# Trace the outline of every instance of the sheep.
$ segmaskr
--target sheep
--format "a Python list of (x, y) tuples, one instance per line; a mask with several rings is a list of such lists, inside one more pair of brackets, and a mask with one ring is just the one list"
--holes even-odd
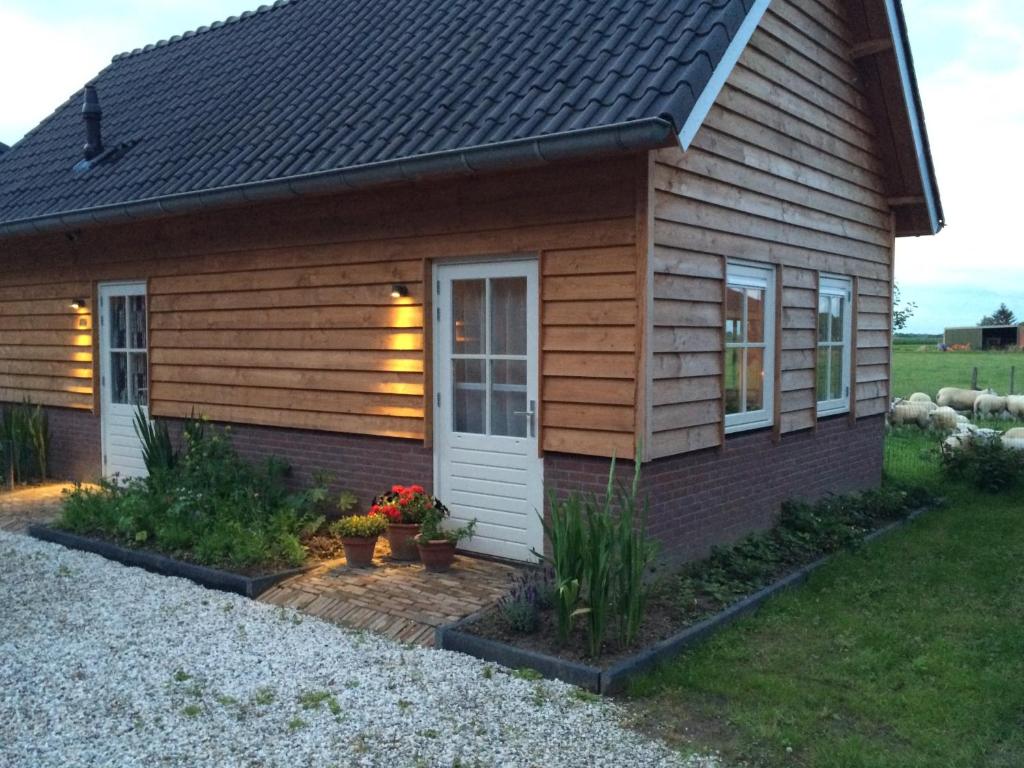
[(1011, 395), (1006, 397), (1007, 403), (1007, 411), (1013, 416), (1018, 419), (1024, 419), (1024, 395)]
[(1024, 451), (1024, 428), (1013, 428), (1001, 436), (1002, 444), (1008, 449)]
[(989, 394), (980, 394), (975, 401), (973, 410), (976, 418), (981, 417), (999, 418), (1007, 408), (1007, 398)]
[(923, 429), (927, 427), (928, 423), (929, 410), (920, 403), (912, 403), (904, 401), (898, 401), (892, 408), (890, 415), (890, 423), (894, 425), (916, 424)]
[(930, 413), (931, 425), (938, 429), (950, 431), (955, 430), (958, 424), (956, 411), (952, 408), (947, 406), (941, 406)]
[(942, 444), (944, 452), (949, 452), (961, 450), (969, 446), (973, 436), (969, 433), (955, 433), (946, 438)]
[(932, 403), (932, 399), (927, 393), (918, 392), (911, 395), (908, 399), (909, 402), (922, 403)]
[(978, 397), (983, 394), (995, 394), (994, 390), (973, 390), (947, 387), (939, 390), (936, 400), (939, 407), (950, 407), (956, 410), (967, 411), (973, 410), (974, 404)]

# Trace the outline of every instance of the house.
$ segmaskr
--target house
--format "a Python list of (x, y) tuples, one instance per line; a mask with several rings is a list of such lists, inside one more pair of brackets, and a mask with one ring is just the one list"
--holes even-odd
[(950, 346), (967, 345), (976, 350), (1013, 349), (1024, 349), (1024, 324), (1009, 325), (952, 327), (945, 328), (943, 340), (945, 345)]
[(285, 456), (300, 478), (323, 467), (366, 500), (395, 482), (429, 482), (459, 517), (480, 521), (470, 550), (525, 560), (541, 545), (545, 490), (602, 489), (612, 456), (643, 461), (651, 527), (667, 557), (682, 559), (771, 522), (783, 500), (870, 487), (880, 480), (884, 418), (889, 401), (893, 238), (938, 233), (943, 216), (899, 0), (548, 0), (354, 3), (349, 0), (290, 0), (121, 55), (0, 159), (0, 400), (40, 402), (49, 408), (54, 468), (70, 478), (145, 471), (131, 420), (137, 406), (170, 421), (198, 414), (227, 425), (245, 456)]

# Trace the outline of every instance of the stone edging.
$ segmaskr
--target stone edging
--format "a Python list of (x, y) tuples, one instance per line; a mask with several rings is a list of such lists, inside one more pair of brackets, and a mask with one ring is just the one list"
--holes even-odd
[(148, 551), (126, 548), (110, 542), (81, 536), (44, 525), (36, 524), (28, 526), (28, 535), (39, 540), (57, 544), (72, 549), (93, 553), (122, 564), (141, 568), (161, 575), (182, 577), (208, 588), (255, 598), (282, 580), (305, 572), (316, 566), (310, 565), (254, 577), (246, 576), (186, 562)]
[[(453, 623), (439, 626), (436, 631), (436, 647), (461, 652), (514, 669), (532, 668), (546, 677), (562, 680), (590, 691), (611, 694), (623, 689), (628, 679), (673, 656), (700, 643), (743, 616), (754, 611), (769, 598), (789, 588), (804, 583), (809, 575), (831, 559), (833, 555), (827, 555), (804, 566), (721, 611), (609, 667), (596, 667), (525, 649), (503, 642), (473, 635), (462, 628), (479, 618), (480, 611)], [(863, 542), (872, 541), (915, 519), (929, 509), (922, 508), (865, 536)]]

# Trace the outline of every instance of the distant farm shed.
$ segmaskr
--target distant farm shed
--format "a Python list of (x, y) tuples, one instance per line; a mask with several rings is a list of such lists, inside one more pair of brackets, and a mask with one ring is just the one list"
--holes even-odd
[(1015, 325), (955, 327), (946, 328), (944, 334), (944, 343), (949, 346), (958, 345), (968, 345), (975, 349), (984, 350), (1013, 348), (1024, 349), (1024, 323)]

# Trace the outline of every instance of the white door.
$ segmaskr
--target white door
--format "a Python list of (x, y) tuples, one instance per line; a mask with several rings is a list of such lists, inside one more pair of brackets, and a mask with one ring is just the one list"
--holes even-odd
[(517, 560), (537, 560), (530, 550), (542, 551), (543, 533), (538, 513), (543, 509), (543, 477), (537, 442), (538, 363), (539, 324), (536, 260), (439, 265), (435, 269), (435, 478), (436, 493), (451, 510), (454, 525), (477, 519), (476, 535), (459, 546), (467, 550)]
[(143, 477), (147, 474), (140, 441), (134, 427), (135, 413), (140, 407), (148, 418), (149, 392), (148, 374), (147, 303), (145, 283), (104, 284), (99, 287), (101, 420), (103, 464), (103, 476)]

